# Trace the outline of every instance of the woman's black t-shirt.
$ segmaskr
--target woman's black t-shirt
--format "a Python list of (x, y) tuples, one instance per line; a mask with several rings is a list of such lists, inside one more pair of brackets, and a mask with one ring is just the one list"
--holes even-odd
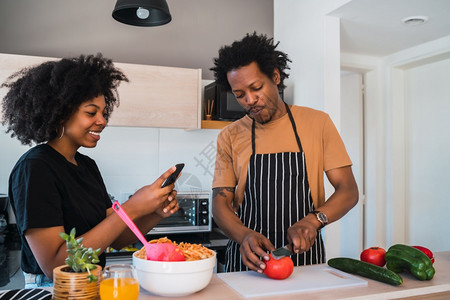
[[(47, 144), (42, 144), (36, 146), (25, 153), (14, 166), (9, 181), (9, 197), (15, 216), (22, 244), (21, 267), (24, 272), (36, 274), (43, 274), (26, 240), (24, 233), (28, 228), (44, 228), (58, 226), (63, 226), (67, 234), (74, 226), (78, 237), (94, 227), (106, 217), (106, 209), (112, 206), (99, 170), (94, 160), (82, 154), (77, 152), (75, 156), (78, 166), (67, 161), (62, 155)], [(100, 263), (103, 267), (105, 263), (105, 253), (100, 256)]]

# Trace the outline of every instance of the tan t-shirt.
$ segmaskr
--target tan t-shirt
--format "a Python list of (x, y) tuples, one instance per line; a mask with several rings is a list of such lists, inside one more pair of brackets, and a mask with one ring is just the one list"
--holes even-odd
[[(291, 111), (294, 118), (301, 143), (306, 156), (307, 175), (315, 208), (319, 207), (325, 203), (324, 178), (323, 172), (337, 168), (352, 165), (341, 138), (329, 116), (324, 112), (305, 107), (291, 106)], [(214, 177), (212, 187), (236, 187), (233, 205), (236, 211), (243, 200), (247, 176), (247, 170), (250, 157), (252, 153), (251, 137), (252, 119), (246, 116), (224, 128), (218, 135), (217, 144), (217, 151)], [(256, 123), (255, 134), (255, 154), (261, 154), (287, 152), (298, 152), (299, 150), (289, 117), (287, 113), (282, 117), (266, 124)]]

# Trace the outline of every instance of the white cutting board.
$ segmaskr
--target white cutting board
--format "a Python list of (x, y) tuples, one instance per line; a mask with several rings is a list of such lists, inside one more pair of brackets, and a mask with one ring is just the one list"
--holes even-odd
[(324, 264), (319, 265), (295, 267), (293, 272), (289, 278), (282, 280), (277, 280), (271, 279), (262, 274), (257, 273), (253, 271), (236, 272), (228, 273), (219, 273), (216, 275), (245, 298), (296, 293), (318, 291), (346, 287), (365, 286), (369, 285), (367, 281), (349, 274), (330, 267)]

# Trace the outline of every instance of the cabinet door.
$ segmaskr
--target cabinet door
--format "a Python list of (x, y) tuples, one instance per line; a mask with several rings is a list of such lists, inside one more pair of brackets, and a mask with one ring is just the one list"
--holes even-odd
[[(153, 127), (195, 129), (200, 128), (201, 94), (201, 69), (192, 69), (156, 66), (120, 63), (113, 63), (129, 78), (130, 82), (122, 82), (118, 89), (120, 100), (120, 107), (115, 107), (109, 122), (108, 126)], [(25, 67), (35, 65), (50, 60), (57, 60), (57, 58), (4, 54), (0, 53), (0, 82), (3, 83), (11, 74)], [(4, 97), (7, 91), (6, 89), (0, 89), (0, 100)]]
[(192, 69), (156, 66), (116, 63), (114, 64), (123, 71), (130, 80), (130, 83), (123, 83), (119, 86), (120, 106), (114, 110), (109, 123), (110, 126), (123, 126), (156, 127), (174, 128), (195, 129), (200, 128), (201, 82), (201, 69)]

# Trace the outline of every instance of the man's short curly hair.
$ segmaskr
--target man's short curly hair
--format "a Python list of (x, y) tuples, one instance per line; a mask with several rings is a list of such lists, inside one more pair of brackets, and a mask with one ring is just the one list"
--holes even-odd
[(271, 79), (275, 69), (279, 69), (281, 80), (279, 86), (280, 90), (285, 88), (284, 79), (290, 77), (286, 70), (290, 69), (287, 62), (292, 62), (284, 52), (276, 50), (279, 43), (274, 44), (273, 38), (269, 38), (265, 35), (259, 35), (255, 32), (252, 34), (247, 34), (242, 40), (233, 42), (230, 46), (224, 46), (220, 48), (218, 57), (213, 59), (215, 67), (209, 69), (214, 72), (214, 76), (217, 83), (228, 89), (231, 89), (227, 77), (227, 73), (232, 70), (245, 66), (253, 62), (257, 63), (261, 71)]
[(101, 95), (105, 96), (106, 106), (106, 118), (107, 122), (114, 106), (119, 106), (119, 99), (117, 88), (121, 81), (128, 81), (127, 77), (115, 67), (110, 59), (104, 58), (101, 53), (95, 55), (82, 55), (77, 58), (66, 58), (56, 61), (48, 61), (36, 66), (25, 68), (10, 76), (0, 87), (10, 88), (2, 101), (3, 125), (7, 125), (7, 133), (12, 132), (10, 137), (17, 137), (22, 144), (27, 145), (49, 141), (55, 138), (62, 122), (67, 121), (77, 110), (82, 103)]

